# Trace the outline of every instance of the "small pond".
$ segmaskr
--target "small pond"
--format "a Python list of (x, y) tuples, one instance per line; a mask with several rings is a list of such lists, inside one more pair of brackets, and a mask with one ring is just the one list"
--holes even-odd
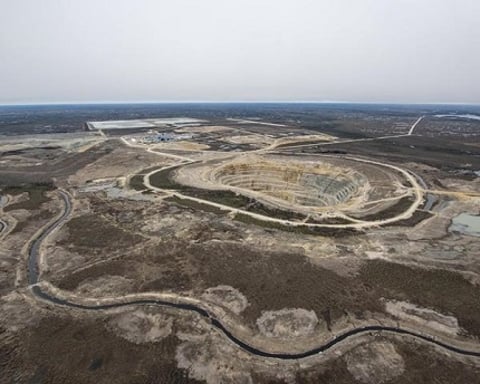
[(462, 213), (452, 219), (452, 223), (448, 230), (451, 232), (457, 232), (468, 235), (480, 237), (480, 216), (476, 215), (472, 215), (467, 213)]

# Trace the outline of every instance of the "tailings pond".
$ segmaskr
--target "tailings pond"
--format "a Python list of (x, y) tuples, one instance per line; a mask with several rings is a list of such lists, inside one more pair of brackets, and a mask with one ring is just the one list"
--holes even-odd
[(451, 226), (449, 228), (449, 232), (458, 232), (467, 235), (473, 236), (480, 237), (480, 215), (473, 215), (466, 213), (462, 213), (454, 218), (453, 218)]

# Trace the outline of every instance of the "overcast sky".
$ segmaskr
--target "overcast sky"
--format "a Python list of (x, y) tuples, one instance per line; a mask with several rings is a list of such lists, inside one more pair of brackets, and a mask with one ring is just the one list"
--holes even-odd
[(86, 0), (0, 0), (0, 103), (143, 101), (311, 101), (407, 102), (455, 102), (480, 103), (480, 0)]

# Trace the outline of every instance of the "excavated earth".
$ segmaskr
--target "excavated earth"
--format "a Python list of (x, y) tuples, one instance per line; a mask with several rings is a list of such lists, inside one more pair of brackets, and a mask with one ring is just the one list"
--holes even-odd
[[(369, 163), (350, 159), (327, 156), (316, 158), (296, 156), (295, 158), (276, 155), (249, 155), (192, 164), (178, 168), (172, 173), (171, 178), (179, 184), (207, 190), (228, 190), (258, 201), (270, 207), (312, 216), (326, 212), (329, 216), (335, 216), (336, 211), (360, 217), (375, 214), (393, 206), (406, 196), (411, 195), (409, 183), (402, 175), (392, 169)], [(155, 180), (150, 181), (155, 187)]]
[[(372, 220), (402, 212), (412, 203), (412, 187), (402, 173), (387, 167), (340, 156), (292, 156), (255, 152), (248, 154), (203, 153), (207, 145), (191, 146), (187, 161), (180, 152), (163, 153), (125, 145), (114, 139), (85, 152), (78, 165), (56, 173), (55, 184), (30, 185), (7, 190), (8, 204), (0, 210), (8, 229), (1, 233), (0, 252), (0, 383), (202, 383), (446, 383), (479, 381), (480, 365), (478, 358), (467, 357), (406, 337), (371, 332), (340, 343), (327, 352), (299, 360), (284, 361), (253, 355), (227, 339), (208, 319), (190, 311), (151, 305), (138, 305), (94, 312), (62, 307), (36, 299), (28, 285), (28, 244), (38, 231), (62, 212), (63, 204), (56, 189), (60, 187), (71, 195), (73, 213), (40, 245), (40, 280), (49, 282), (66, 295), (81, 300), (123, 299), (141, 294), (161, 294), (197, 300), (217, 311), (220, 322), (243, 340), (271, 351), (301, 351), (321, 345), (345, 330), (369, 324), (399, 325), (474, 350), (480, 337), (480, 271), (478, 239), (449, 229), (453, 219), (465, 211), (476, 215), (480, 210), (478, 201), (466, 195), (438, 195), (434, 206), (418, 220), (332, 235), (327, 231), (310, 234), (263, 226), (256, 222), (240, 221), (228, 210), (204, 206), (197, 202), (187, 204), (172, 193), (186, 193), (235, 205), (260, 203), (273, 210), (294, 212), (295, 219), (326, 215), (344, 215), (354, 220)], [(162, 181), (162, 191), (150, 191), (144, 184), (146, 175), (164, 167), (173, 167)], [(439, 178), (435, 186), (467, 190), (462, 179)], [(430, 171), (417, 167), (414, 171), (427, 179)], [(199, 133), (212, 128), (195, 127)], [(264, 143), (272, 143), (273, 139), (265, 136)]]

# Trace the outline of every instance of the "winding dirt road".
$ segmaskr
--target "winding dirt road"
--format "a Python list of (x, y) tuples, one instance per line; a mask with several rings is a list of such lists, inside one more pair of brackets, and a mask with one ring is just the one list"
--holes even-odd
[[(3, 210), (3, 207), (7, 204), (8, 200), (8, 199), (6, 196), (0, 195), (0, 212), (4, 211)], [(0, 235), (1, 235), (7, 230), (8, 226), (7, 222), (3, 221), (5, 220), (0, 219)]]

